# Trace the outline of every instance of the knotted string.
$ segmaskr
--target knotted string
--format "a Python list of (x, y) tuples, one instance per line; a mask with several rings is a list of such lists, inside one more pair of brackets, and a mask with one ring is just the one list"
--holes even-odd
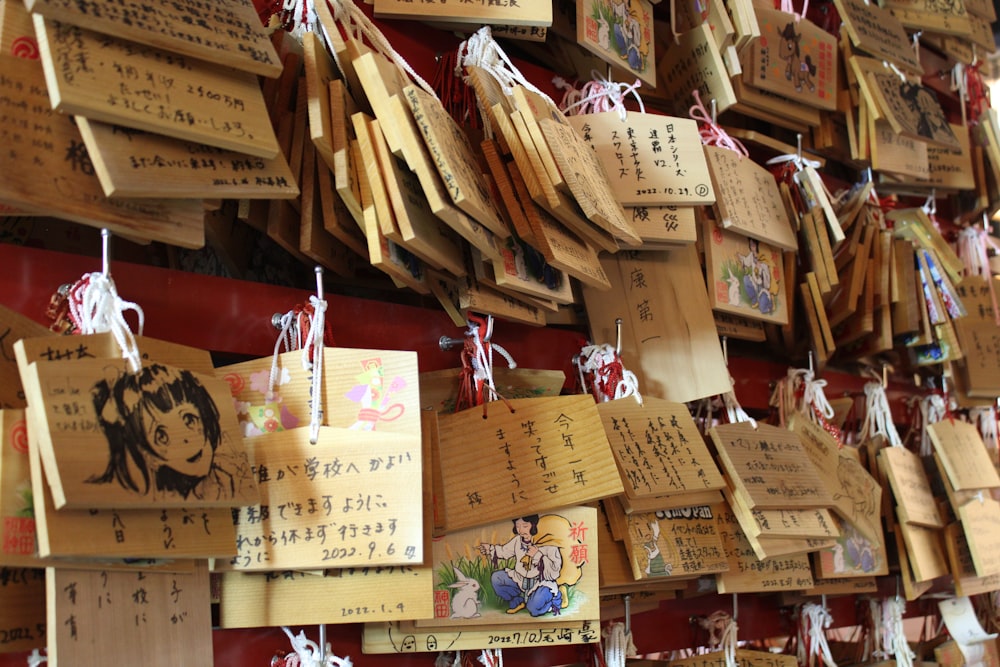
[(510, 353), (501, 346), (480, 336), (480, 324), (469, 322), (461, 355), (463, 367), (460, 377), (459, 395), (456, 404), (456, 412), (483, 404), (485, 417), (487, 402), (500, 399), (511, 408), (506, 399), (496, 391), (493, 375), (493, 351), (496, 350), (507, 362), (509, 368), (514, 369), (517, 365)]
[(988, 407), (970, 408), (969, 415), (972, 422), (977, 425), (981, 436), (987, 449), (991, 451), (995, 457), (1000, 447), (1000, 437), (998, 437), (998, 432), (997, 415), (995, 407)]
[(310, 304), (314, 309), (309, 321), (308, 344), (303, 347), (302, 365), (304, 369), (312, 372), (310, 427), (310, 444), (316, 444), (323, 417), (322, 393), (323, 379), (324, 345), (325, 315), (327, 308), (326, 300), (317, 296), (310, 296)]
[(503, 658), (502, 649), (483, 649), (478, 660), (484, 667), (503, 667)]
[(897, 595), (896, 597), (883, 600), (881, 606), (881, 630), (880, 645), (877, 650), (873, 651), (874, 656), (883, 659), (895, 658), (898, 667), (913, 667), (913, 660), (915, 655), (910, 649), (907, 640), (903, 623), (903, 613), (905, 609), (905, 601)]
[(437, 95), (432, 87), (421, 77), (417, 74), (409, 64), (392, 46), (388, 40), (373, 22), (358, 8), (353, 0), (328, 0), (333, 4), (335, 20), (342, 22), (348, 28), (353, 27), (370, 42), (377, 51), (388, 58), (407, 74), (423, 90), (436, 99)]
[(773, 166), (780, 166), (793, 165), (796, 171), (801, 171), (807, 167), (811, 167), (815, 169), (821, 168), (821, 162), (805, 158), (800, 154), (783, 154), (778, 156), (771, 158), (765, 162), (766, 165)]
[(991, 107), (990, 90), (985, 81), (981, 71), (983, 62), (976, 58), (970, 67), (965, 68), (965, 84), (968, 106), (968, 120), (971, 125), (978, 124), (983, 113)]
[(723, 653), (726, 667), (738, 667), (736, 656), (738, 629), (736, 618), (723, 611), (716, 611), (699, 620), (699, 625), (709, 633), (707, 643), (710, 648), (719, 648)]
[(300, 631), (298, 635), (293, 635), (287, 626), (281, 628), (290, 640), (294, 653), (285, 657), (284, 667), (352, 667), (352, 660), (348, 657), (340, 657), (333, 655), (329, 643), (322, 652), (317, 643), (310, 640), (306, 637), (304, 631)]
[(124, 316), (127, 311), (134, 311), (138, 317), (138, 335), (142, 335), (144, 324), (144, 313), (140, 306), (133, 302), (123, 300), (119, 295), (114, 282), (109, 273), (96, 272), (83, 275), (70, 289), (68, 297), (70, 317), (78, 333), (85, 335), (110, 332), (119, 346), (133, 373), (138, 372), (141, 368), (141, 355), (136, 342), (135, 337)]
[(959, 99), (963, 126), (968, 125), (968, 111), (967, 107), (968, 103), (968, 78), (966, 74), (966, 66), (961, 62), (956, 62), (951, 71), (951, 79), (949, 88), (952, 92), (956, 92)]
[(809, 4), (809, 0), (804, 0), (801, 13), (795, 12), (792, 0), (781, 0), (781, 6), (780, 11), (789, 14), (793, 14), (796, 22), (798, 22), (807, 15)]
[(488, 72), (500, 85), (506, 95), (511, 95), (515, 85), (520, 85), (532, 92), (547, 98), (545, 94), (526, 79), (509, 58), (493, 37), (489, 26), (484, 26), (459, 45), (458, 52), (458, 63), (463, 67), (478, 67)]
[(47, 656), (41, 654), (37, 648), (32, 650), (32, 652), (27, 658), (27, 663), (28, 667), (39, 667), (43, 663), (47, 663), (48, 661)]
[(598, 402), (606, 402), (634, 395), (641, 406), (642, 398), (638, 390), (638, 381), (636, 375), (624, 367), (620, 356), (614, 347), (607, 343), (599, 345), (589, 345), (582, 348), (577, 360), (578, 369), (581, 375), (581, 386), (587, 391), (586, 378), (590, 377), (590, 391)]
[(579, 99), (565, 106), (559, 106), (566, 115), (584, 115), (612, 111), (617, 112), (622, 122), (626, 122), (628, 110), (624, 103), (626, 97), (630, 94), (635, 98), (639, 106), (639, 113), (645, 113), (644, 105), (637, 91), (642, 83), (638, 78), (633, 84), (617, 83), (605, 78), (595, 70), (591, 71), (592, 80), (586, 83), (579, 92)]
[(632, 633), (626, 633), (625, 623), (611, 623), (603, 630), (605, 663), (607, 667), (625, 667), (627, 657), (636, 655), (636, 648), (633, 643)]
[(748, 157), (749, 153), (745, 146), (739, 140), (732, 137), (718, 124), (715, 119), (705, 108), (700, 98), (700, 92), (696, 89), (691, 92), (696, 103), (689, 108), (689, 117), (699, 122), (699, 132), (703, 145), (724, 148), (737, 152), (744, 157)]
[(994, 319), (1000, 327), (1000, 310), (997, 306), (997, 299), (989, 259), (989, 247), (1000, 253), (1000, 245), (983, 229), (971, 226), (962, 230), (958, 235), (957, 245), (958, 255), (964, 262), (963, 275), (968, 276), (981, 276), (985, 281), (989, 289)]
[(787, 374), (789, 383), (791, 387), (791, 404), (800, 412), (827, 431), (837, 442), (841, 444), (841, 435), (840, 430), (832, 421), (835, 415), (834, 410), (825, 395), (826, 379), (816, 379), (814, 372), (810, 369), (789, 369)]
[(866, 399), (866, 412), (861, 431), (861, 436), (870, 438), (880, 435), (885, 436), (891, 446), (902, 448), (903, 444), (893, 422), (889, 404), (884, 387), (878, 382), (868, 382), (864, 388)]
[(944, 396), (937, 394), (930, 394), (920, 399), (919, 408), (922, 423), (920, 444), (919, 451), (920, 456), (930, 456), (932, 452), (932, 444), (929, 432), (927, 427), (942, 420), (946, 415), (947, 411)]
[(439, 653), (434, 663), (435, 667), (461, 667), (462, 663), (462, 652), (458, 650), (453, 653), (443, 652)]
[(301, 41), (303, 33), (313, 30), (317, 24), (317, 17), (313, 0), (283, 0), (280, 15), (282, 28), (291, 33), (291, 35)]
[[(748, 413), (742, 408), (733, 390), (720, 395), (725, 409), (729, 423), (737, 423), (748, 422), (755, 431), (758, 427), (756, 420), (750, 417)], [(730, 376), (730, 381), (731, 385), (735, 386), (735, 380)]]
[(825, 605), (810, 602), (803, 604), (800, 610), (799, 639), (799, 664), (812, 666), (816, 664), (817, 658), (827, 667), (837, 667), (830, 650), (825, 631), (832, 623), (832, 616)]

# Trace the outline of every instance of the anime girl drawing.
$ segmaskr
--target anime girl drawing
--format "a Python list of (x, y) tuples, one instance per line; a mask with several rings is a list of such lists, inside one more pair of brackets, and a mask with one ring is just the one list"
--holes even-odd
[(379, 421), (393, 421), (405, 414), (405, 405), (400, 402), (392, 402), (392, 396), (406, 388), (406, 381), (400, 376), (396, 376), (386, 386), (384, 365), (379, 357), (361, 361), (363, 372), (355, 377), (358, 382), (345, 396), (350, 400), (359, 404), (359, 411), (356, 420), (349, 428), (353, 430), (361, 430), (370, 431), (375, 430)]
[(154, 364), (143, 368), (137, 373), (123, 373), (112, 379), (102, 380), (93, 386), (91, 393), (99, 427), (108, 442), (109, 460), (104, 471), (87, 479), (88, 484), (114, 484), (142, 496), (214, 501), (234, 498), (244, 477), (236, 473), (247, 464), (230, 456), (227, 448), (220, 452), (223, 436), (218, 408), (207, 390), (191, 372)]

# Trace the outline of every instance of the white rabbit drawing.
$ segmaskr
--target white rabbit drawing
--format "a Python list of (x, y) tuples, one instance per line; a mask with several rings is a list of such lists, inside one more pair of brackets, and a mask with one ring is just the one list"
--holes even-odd
[(598, 44), (602, 49), (607, 50), (610, 48), (610, 27), (606, 19), (601, 16), (597, 18), (599, 23), (598, 36)]
[(451, 598), (452, 619), (468, 619), (480, 617), (479, 607), (481, 603), (478, 598), (480, 584), (477, 580), (467, 577), (456, 568), (453, 568), (458, 580), (447, 587), (457, 589)]
[(731, 275), (726, 279), (729, 284), (728, 295), (728, 303), (734, 305), (740, 303), (740, 282), (738, 278), (732, 275)]

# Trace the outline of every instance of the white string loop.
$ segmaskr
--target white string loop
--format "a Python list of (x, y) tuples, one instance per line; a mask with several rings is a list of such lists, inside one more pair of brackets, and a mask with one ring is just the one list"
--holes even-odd
[(903, 613), (905, 609), (905, 601), (897, 595), (896, 597), (887, 599), (882, 602), (882, 644), (880, 657), (888, 659), (890, 655), (895, 658), (898, 667), (913, 667), (913, 662), (915, 655), (909, 648), (903, 624)]
[(626, 97), (630, 94), (635, 98), (639, 106), (639, 113), (645, 113), (644, 105), (637, 91), (643, 83), (637, 78), (633, 84), (617, 83), (605, 78), (595, 70), (591, 71), (592, 80), (584, 85), (579, 92), (579, 99), (561, 108), (566, 115), (582, 115), (612, 111), (617, 112), (622, 122), (626, 122), (628, 110), (624, 103)]
[(892, 447), (903, 447), (902, 441), (893, 422), (889, 404), (884, 387), (878, 382), (870, 382), (865, 385), (866, 405), (866, 412), (864, 421), (861, 428), (863, 437), (871, 438), (880, 435), (885, 436)]
[[(800, 664), (813, 664), (814, 659), (819, 658), (826, 667), (837, 667), (828, 644), (825, 631), (832, 625), (832, 616), (825, 605), (810, 602), (804, 604), (801, 609), (800, 634), (808, 635), (808, 654), (805, 661), (800, 660)], [(804, 642), (799, 641), (800, 650)]]
[(138, 317), (138, 335), (141, 336), (144, 326), (144, 312), (135, 302), (126, 301), (119, 296), (116, 286), (110, 274), (95, 272), (84, 275), (71, 289), (69, 303), (71, 315), (81, 334), (111, 333), (122, 352), (123, 358), (127, 360), (133, 374), (141, 369), (141, 355), (133, 333), (124, 316), (127, 311), (134, 311)]
[(996, 450), (1000, 449), (1000, 434), (998, 434), (998, 429), (996, 407), (987, 407), (971, 408), (969, 414), (971, 421), (977, 426), (982, 437), (987, 450), (992, 450), (992, 455), (996, 456)]
[(932, 452), (932, 444), (927, 427), (931, 424), (941, 421), (946, 415), (946, 405), (943, 396), (936, 394), (929, 394), (921, 399), (919, 403), (919, 408), (921, 415), (922, 423), (920, 447), (919, 452), (920, 456), (930, 456)]
[(294, 311), (289, 311), (281, 316), (279, 333), (272, 354), (272, 361), (265, 398), (265, 402), (271, 403), (274, 399), (275, 391), (278, 385), (280, 371), (278, 361), (283, 347), (287, 352), (297, 349), (300, 338), (297, 332), (297, 318)]
[(548, 96), (527, 80), (493, 38), (489, 26), (484, 26), (459, 45), (458, 52), (458, 65), (464, 67), (472, 66), (481, 68), (488, 72), (500, 85), (507, 96), (511, 95), (515, 85), (520, 85), (532, 92), (547, 98)]
[(602, 634), (605, 641), (604, 654), (607, 667), (625, 667), (627, 657), (636, 655), (636, 648), (633, 643), (632, 633), (626, 633), (625, 623), (611, 623), (604, 630)]
[(502, 649), (483, 649), (478, 660), (484, 667), (503, 667), (503, 656)]
[(699, 132), (703, 145), (710, 146), (715, 146), (728, 149), (738, 153), (744, 157), (749, 157), (749, 152), (742, 142), (728, 134), (717, 122), (714, 114), (709, 114), (700, 98), (700, 92), (696, 89), (691, 92), (696, 103), (689, 108), (689, 117), (699, 122)]
[(304, 631), (300, 631), (297, 635), (293, 635), (286, 625), (281, 628), (290, 640), (294, 654), (285, 657), (285, 667), (352, 667), (351, 658), (346, 656), (342, 658), (333, 654), (329, 642), (322, 651), (317, 643), (310, 640), (306, 637)]
[[(730, 423), (737, 423), (748, 422), (755, 431), (758, 427), (756, 420), (750, 417), (748, 413), (742, 408), (735, 394), (735, 391), (731, 389), (730, 391), (720, 395)], [(735, 387), (735, 380), (730, 376), (730, 382), (731, 386)]]
[(806, 158), (798, 154), (783, 154), (767, 160), (765, 164), (770, 165), (776, 165), (790, 162), (794, 163), (799, 172), (807, 167), (811, 167), (815, 169), (821, 168), (821, 162)]
[[(639, 391), (637, 376), (631, 371), (625, 368), (614, 346), (606, 343), (585, 346), (581, 350), (577, 363), (578, 368), (581, 374), (581, 386), (586, 388), (584, 374), (590, 374), (594, 391), (603, 401), (614, 400), (630, 396), (634, 396), (641, 406), (642, 397)], [(621, 367), (621, 375), (614, 387), (610, 387), (605, 384), (607, 373), (602, 372), (609, 366), (618, 363)]]
[(310, 426), (310, 444), (316, 444), (324, 412), (322, 402), (325, 317), (328, 302), (320, 296), (312, 295), (309, 300), (314, 310), (309, 319), (310, 327), (307, 337), (308, 343), (303, 349), (302, 363), (304, 369), (312, 372)]
[(47, 656), (41, 654), (37, 648), (33, 649), (31, 654), (27, 656), (27, 663), (28, 667), (39, 667), (43, 663), (47, 663), (48, 661)]

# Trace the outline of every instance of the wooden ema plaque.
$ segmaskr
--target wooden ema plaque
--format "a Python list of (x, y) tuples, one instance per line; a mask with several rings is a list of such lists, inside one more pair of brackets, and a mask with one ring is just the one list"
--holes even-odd
[(164, 667), (181, 664), (201, 664), (212, 655), (212, 630), (209, 576), (207, 562), (198, 562), (193, 574), (141, 572), (90, 571), (46, 568), (46, 593), (48, 637), (47, 645), (49, 661), (64, 666), (94, 667), (119, 659), (128, 663)]
[(718, 335), (743, 340), (762, 342), (767, 339), (763, 323), (758, 320), (754, 320), (741, 316), (713, 311), (713, 316), (717, 329)]
[(208, 12), (194, 0), (190, 0), (169, 4), (123, 6), (110, 0), (100, 0), (85, 5), (67, 0), (30, 0), (25, 4), (31, 12), (103, 34), (263, 76), (277, 77), (282, 69), (279, 57), (250, 0), (225, 0), (213, 4)]
[(906, 550), (908, 563), (915, 583), (928, 582), (941, 576), (948, 574), (948, 570), (941, 530), (920, 526), (915, 524), (897, 523), (895, 527), (902, 539), (903, 544)]
[(941, 3), (936, 0), (888, 0), (885, 4), (885, 8), (889, 9), (905, 28), (916, 30), (924, 29), (930, 32), (962, 37), (967, 40), (971, 38), (972, 32), (970, 17), (965, 4), (962, 0), (948, 3)]
[(90, 119), (170, 136), (268, 159), (276, 158), (279, 149), (255, 75), (185, 58), (148, 46), (139, 46), (118, 37), (111, 37), (35, 15), (34, 19), (52, 108), (59, 112), (84, 116)]
[(615, 111), (566, 117), (568, 122), (598, 155), (615, 198), (624, 206), (700, 205), (713, 203), (715, 198), (697, 125), (693, 119), (629, 112), (625, 120)]
[(569, 507), (556, 512), (532, 514), (467, 530), (449, 532), (433, 541), (433, 568), (434, 574), (433, 617), (416, 621), (417, 627), (434, 626), (442, 629), (497, 625), (531, 625), (590, 619), (599, 616), (597, 528), (597, 510), (592, 507)]
[(625, 0), (619, 3), (605, 3), (598, 0), (576, 0), (576, 42), (586, 50), (596, 55), (602, 60), (635, 76), (653, 88), (657, 87), (653, 8), (650, 0)]
[(757, 6), (755, 11), (761, 35), (752, 46), (752, 66), (743, 71), (744, 81), (754, 86), (783, 96), (800, 103), (830, 111), (836, 110), (837, 62), (837, 39), (807, 19), (799, 20), (795, 15)]
[[(520, 368), (510, 369), (503, 366), (493, 368), (493, 379), (498, 393), (506, 399), (533, 398), (558, 395), (566, 382), (565, 372), (559, 370), (527, 369)], [(454, 412), (459, 391), (461, 368), (422, 372), (419, 377), (420, 401), (422, 407), (433, 409), (436, 413), (446, 414)]]
[(14, 343), (23, 338), (42, 337), (55, 334), (46, 327), (5, 306), (0, 305), (0, 409), (22, 408), (27, 405), (13, 349)]
[(869, 117), (870, 125), (869, 133), (871, 156), (873, 168), (925, 181), (930, 176), (930, 165), (928, 155), (929, 144), (896, 133), (887, 121)]
[(658, 80), (663, 84), (665, 96), (673, 102), (672, 114), (684, 118), (695, 101), (691, 91), (697, 90), (702, 101), (715, 99), (719, 115), (738, 102), (728, 75), (728, 70), (708, 24), (703, 23), (693, 29), (683, 33), (668, 48), (657, 66)]
[[(742, 649), (736, 649), (735, 654), (736, 666), (741, 667), (796, 667), (795, 656)], [(664, 667), (728, 667), (729, 663), (723, 651), (717, 651), (681, 659), (667, 661)]]
[(641, 405), (632, 397), (598, 404), (597, 408), (624, 484), (625, 494), (632, 498), (641, 498), (722, 489), (725, 484), (686, 406), (647, 396)]
[(600, 619), (593, 619), (556, 624), (545, 624), (526, 631), (523, 626), (495, 626), (485, 630), (466, 628), (459, 630), (446, 628), (418, 627), (413, 622), (366, 623), (362, 630), (362, 651), (367, 654), (403, 654), (427, 651), (452, 650), (478, 650), (499, 647), (505, 648), (596, 643), (600, 641)]
[[(225, 572), (221, 574), (220, 626), (224, 628), (263, 627), (283, 625), (297, 626), (324, 623), (348, 623), (388, 621), (430, 617), (432, 613), (432, 598), (433, 574), (430, 567), (389, 566), (381, 567), (346, 568), (326, 576), (290, 571), (262, 573)], [(379, 591), (376, 601), (373, 597), (373, 590)]]
[(773, 324), (786, 325), (789, 321), (789, 299), (785, 284), (784, 257), (782, 252), (777, 248), (734, 232), (721, 229), (712, 220), (705, 220), (704, 225), (704, 239), (709, 299), (713, 309)]
[(892, 12), (877, 5), (866, 4), (863, 0), (833, 0), (854, 47), (870, 55), (893, 63), (900, 68), (917, 74), (922, 73), (923, 69), (911, 45), (911, 41), (902, 25)]
[(24, 409), (5, 409), (0, 412), (0, 482), (0, 564), (7, 566), (37, 566), (36, 556), (34, 506), (28, 462), (28, 435)]
[(1000, 486), (1000, 477), (977, 428), (973, 425), (966, 422), (944, 419), (927, 427), (936, 452), (940, 458), (952, 487), (957, 491), (988, 489)]
[(808, 458), (798, 437), (792, 432), (765, 424), (758, 424), (756, 429), (747, 422), (713, 426), (710, 432), (725, 472), (734, 488), (736, 496), (750, 509), (781, 509), (790, 507), (807, 508), (826, 508), (834, 505), (832, 494), (825, 486), (816, 468)]
[(104, 123), (77, 116), (76, 122), (105, 195), (110, 198), (156, 197), (167, 199), (231, 198), (250, 199), (292, 199), (300, 193), (285, 157), (280, 153), (272, 160), (156, 134), (152, 134)]
[(903, 522), (939, 529), (944, 527), (944, 522), (940, 516), (927, 475), (919, 456), (902, 447), (888, 447), (879, 451), (878, 455), (892, 488), (900, 516)]
[(636, 374), (643, 393), (679, 403), (729, 392), (732, 386), (717, 337), (706, 292), (699, 287), (703, 279), (697, 252), (692, 245), (660, 251), (621, 252), (616, 257), (602, 257), (601, 264), (612, 283), (612, 289), (602, 292), (584, 287), (584, 298), (591, 325), (591, 340), (615, 340), (615, 318), (622, 317), (622, 357), (624, 366)]
[(797, 250), (798, 244), (774, 177), (768, 170), (732, 150), (707, 145), (704, 149), (717, 195), (716, 207), (722, 227), (787, 250)]
[(0, 119), (0, 134), (7, 148), (0, 157), (0, 171), (6, 175), (0, 184), (0, 201), (8, 205), (97, 227), (107, 228), (114, 233), (133, 238), (156, 240), (188, 248), (201, 247), (204, 243), (202, 202), (154, 200), (109, 200), (104, 196), (79, 132), (70, 118), (52, 111), (41, 65), (38, 61), (0, 56), (0, 94), (10, 101)]
[(945, 534), (945, 544), (950, 570), (954, 583), (956, 596), (965, 597), (976, 595), (1000, 589), (1000, 574), (996, 574), (982, 577), (977, 574), (971, 551), (960, 522), (953, 522), (946, 527)]
[(45, 574), (43, 569), (36, 569), (16, 567), (0, 567), (0, 654), (27, 651), (43, 647), (46, 637), (45, 584)]
[[(444, 524), (449, 531), (501, 520), (513, 515), (535, 513), (623, 493), (622, 484), (593, 400), (589, 395), (510, 400), (511, 411), (504, 403), (491, 403), (486, 420), (479, 408), (439, 417), (439, 451), (444, 481)], [(482, 447), (468, 448), (469, 441), (484, 443)]]
[(927, 153), (928, 172), (925, 177), (918, 179), (909, 179), (899, 176), (892, 177), (888, 182), (905, 184), (917, 183), (921, 185), (935, 187), (941, 190), (953, 189), (962, 190), (975, 190), (975, 173), (973, 169), (969, 132), (962, 126), (951, 124), (951, 128), (959, 142), (961, 148), (952, 148), (925, 144)]
[[(34, 423), (39, 429), (39, 443), (56, 510), (127, 507), (232, 507), (252, 502), (258, 497), (227, 386), (221, 380), (160, 364), (146, 366), (134, 375), (124, 360), (84, 359), (58, 363), (32, 362), (24, 379), (29, 403), (36, 410)], [(138, 410), (148, 410), (149, 392), (169, 385), (187, 400), (162, 413), (152, 427), (144, 428), (131, 421)], [(150, 460), (138, 450), (139, 444), (156, 452), (156, 460)]]
[(672, 577), (685, 578), (727, 571), (729, 567), (715, 516), (723, 506), (719, 504), (714, 506), (707, 505), (661, 510), (654, 513), (633, 513), (627, 517), (627, 533), (624, 541), (632, 571), (632, 576), (637, 580), (647, 580)]
[(416, 563), (422, 562), (422, 492), (420, 483), (403, 483), (403, 479), (419, 478), (421, 459), (419, 433), (408, 434), (321, 426), (318, 442), (310, 445), (309, 428), (291, 429), (245, 440), (261, 491), (261, 504), (241, 507), (237, 521), (237, 555), (219, 569), (260, 570), (311, 569)]
[(551, 26), (553, 18), (551, 3), (510, 3), (501, 5), (481, 3), (448, 4), (446, 0), (434, 0), (422, 3), (418, 11), (411, 3), (404, 0), (376, 0), (374, 4), (374, 12), (377, 17), (391, 19), (405, 19), (447, 21), (456, 23), (487, 24), (497, 24), (513, 26)]
[(977, 575), (982, 577), (1000, 574), (1000, 515), (1000, 503), (987, 495), (982, 500), (974, 499), (957, 508), (956, 512), (961, 522), (963, 531), (971, 553)]
[(695, 207), (667, 205), (668, 206), (644, 206), (624, 207), (625, 212), (636, 232), (643, 241), (643, 246), (650, 249), (660, 249), (664, 246), (692, 244), (697, 241), (697, 228)]
[(796, 590), (811, 588), (814, 584), (808, 556), (804, 554), (770, 558), (762, 560), (758, 558), (739, 525), (734, 514), (725, 508), (717, 513), (718, 531), (723, 540), (723, 545), (729, 565), (728, 571), (716, 574), (716, 584), (718, 593), (772, 592), (783, 590)]

